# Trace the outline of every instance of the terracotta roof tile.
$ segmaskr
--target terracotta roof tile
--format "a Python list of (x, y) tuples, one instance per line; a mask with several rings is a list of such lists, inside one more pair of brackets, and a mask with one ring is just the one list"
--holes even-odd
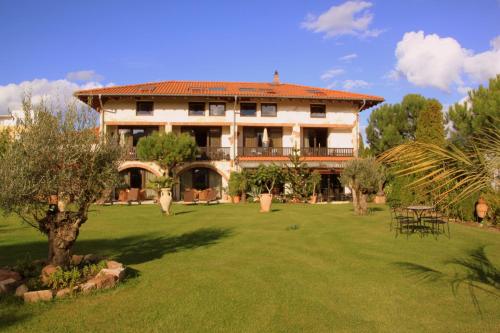
[(289, 98), (298, 98), (328, 100), (337, 100), (360, 101), (365, 100), (372, 106), (384, 101), (383, 97), (327, 89), (286, 83), (281, 84), (248, 82), (185, 81), (161, 81), (130, 85), (126, 85), (84, 90), (77, 91), (74, 95), (83, 100), (90, 96), (95, 96), (99, 95), (108, 96), (186, 96), (243, 97)]

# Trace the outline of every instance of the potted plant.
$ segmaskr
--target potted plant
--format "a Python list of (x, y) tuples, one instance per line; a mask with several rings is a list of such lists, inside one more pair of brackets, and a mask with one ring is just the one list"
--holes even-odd
[(172, 187), (175, 183), (174, 179), (166, 174), (165, 176), (161, 176), (151, 179), (148, 183), (148, 188), (156, 190), (158, 197), (158, 201), (160, 205), (162, 212), (166, 214), (166, 215), (170, 215), (171, 211), (171, 207), (173, 199), (172, 196)]
[(483, 196), (480, 196), (477, 203), (475, 207), (476, 211), (476, 215), (481, 219), (483, 219), (485, 218), (488, 211), (489, 207), (486, 201)]
[(266, 166), (264, 165), (260, 165), (256, 173), (255, 177), (258, 184), (267, 190), (267, 193), (260, 194), (260, 212), (268, 212), (271, 210), (272, 200), (272, 192), (277, 182), (281, 179), (282, 173), (281, 168), (274, 164)]
[(118, 201), (122, 202), (126, 202), (128, 198), (128, 194), (129, 186), (125, 181), (123, 181), (116, 186), (116, 190), (118, 191)]
[(240, 198), (241, 192), (240, 190), (241, 186), (241, 173), (234, 171), (235, 172), (231, 172), (230, 177), (228, 183), (228, 192), (231, 197), (232, 202), (235, 203), (239, 203), (241, 196)]
[(313, 204), (317, 203), (317, 196), (318, 198), (316, 191), (317, 187), (321, 181), (321, 175), (317, 170), (313, 171), (309, 177), (309, 183), (311, 190), (311, 194), (312, 192), (309, 203)]

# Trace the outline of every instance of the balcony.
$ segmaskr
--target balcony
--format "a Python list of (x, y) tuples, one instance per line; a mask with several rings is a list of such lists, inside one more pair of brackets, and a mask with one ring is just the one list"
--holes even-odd
[(301, 148), (300, 151), (301, 156), (318, 157), (354, 157), (354, 152), (353, 148), (337, 148), (315, 147), (310, 147), (308, 148)]
[(276, 157), (289, 156), (292, 152), (293, 148), (289, 147), (238, 147), (238, 156), (249, 156), (256, 157), (254, 156), (271, 157)]
[(199, 153), (196, 158), (196, 160), (230, 160), (230, 147), (198, 147)]

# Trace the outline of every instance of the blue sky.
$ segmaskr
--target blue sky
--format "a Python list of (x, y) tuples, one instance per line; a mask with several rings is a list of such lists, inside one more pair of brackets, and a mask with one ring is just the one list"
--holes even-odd
[[(350, 1), (155, 1), (43, 1), (1, 0), (0, 5), (0, 37), (3, 51), (0, 55), (0, 113), (13, 106), (22, 90), (34, 83), (34, 92), (51, 93), (96, 85), (139, 83), (148, 81), (175, 80), (270, 81), (274, 70), (279, 70), (282, 81), (380, 95), (390, 102), (398, 102), (406, 93), (418, 93), (439, 99), (445, 106), (465, 97), (467, 89), (476, 87), (500, 68), (500, 38), (494, 40), (500, 33), (500, 0), (468, 0)], [(362, 120), (365, 125), (369, 112), (363, 112)]]

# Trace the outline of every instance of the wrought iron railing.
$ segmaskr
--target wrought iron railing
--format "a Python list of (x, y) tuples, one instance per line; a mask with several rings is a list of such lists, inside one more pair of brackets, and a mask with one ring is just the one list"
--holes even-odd
[(293, 148), (289, 147), (238, 147), (238, 156), (253, 156), (274, 157), (289, 156), (292, 152)]
[(136, 147), (128, 147), (126, 148), (125, 149), (125, 160), (135, 160), (139, 159), (137, 157)]
[(230, 160), (230, 148), (228, 147), (198, 147), (199, 153), (196, 159), (199, 160)]
[(302, 157), (303, 156), (326, 157), (354, 157), (354, 152), (353, 148), (337, 148), (315, 147), (309, 147), (307, 148), (301, 148), (300, 152)]

